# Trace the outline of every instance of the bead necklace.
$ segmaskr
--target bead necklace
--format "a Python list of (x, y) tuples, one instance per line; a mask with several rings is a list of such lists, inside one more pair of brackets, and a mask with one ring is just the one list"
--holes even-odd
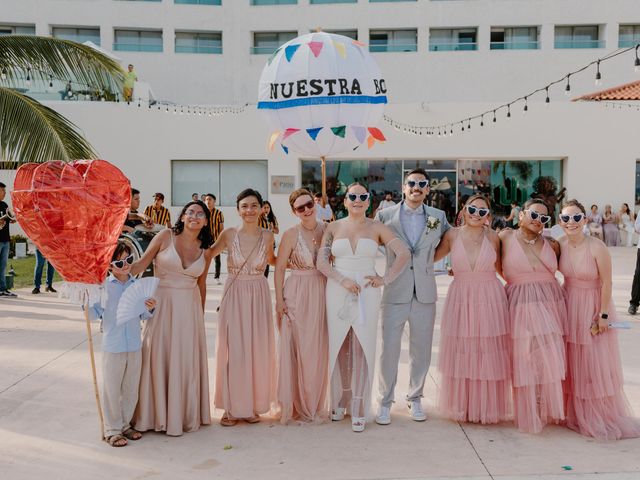
[(528, 245), (533, 246), (537, 241), (540, 237), (540, 234), (537, 235), (534, 239), (530, 240), (524, 237), (524, 236), (521, 231), (522, 230), (518, 230), (518, 236)]

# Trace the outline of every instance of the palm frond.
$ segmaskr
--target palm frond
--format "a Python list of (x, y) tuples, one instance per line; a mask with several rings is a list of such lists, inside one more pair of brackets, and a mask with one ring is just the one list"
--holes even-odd
[(86, 140), (73, 123), (55, 111), (27, 96), (8, 88), (0, 87), (0, 164), (9, 165), (13, 163), (38, 162), (45, 162), (51, 160), (69, 161), (79, 159), (96, 158), (96, 153), (90, 143)]
[(100, 90), (113, 93), (120, 91), (124, 80), (124, 71), (117, 62), (91, 47), (71, 41), (46, 37), (23, 35), (0, 36), (0, 68), (9, 80), (20, 78), (29, 68), (31, 76), (36, 80), (48, 81), (50, 76), (59, 80), (68, 80)]

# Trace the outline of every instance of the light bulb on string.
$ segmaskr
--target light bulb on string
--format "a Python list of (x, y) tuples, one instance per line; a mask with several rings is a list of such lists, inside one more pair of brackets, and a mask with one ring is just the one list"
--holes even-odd
[(465, 130), (464, 123), (462, 122), (460, 122), (461, 126), (461, 132), (464, 132)]
[(484, 120), (483, 122), (484, 115), (484, 113), (481, 117), (481, 119), (480, 126), (483, 127), (484, 125)]
[(29, 67), (27, 67), (27, 73), (26, 80), (25, 82), (27, 87), (30, 87), (31, 83), (31, 68)]
[(52, 88), (53, 86), (53, 76), (51, 75), (49, 75), (50, 79), (49, 77), (49, 87)]
[(493, 120), (492, 118), (493, 123), (496, 123), (497, 121), (496, 114), (496, 110), (493, 110)]
[(510, 118), (511, 117), (510, 104), (508, 104), (507, 107), (508, 107), (507, 118)]
[(567, 82), (565, 88), (565, 94), (566, 96), (570, 95), (571, 88), (570, 85), (570, 74), (568, 74), (566, 78), (567, 78)]
[(452, 125), (451, 124), (449, 136), (453, 136), (454, 132), (453, 131)]
[(469, 131), (471, 128), (471, 124), (470, 119), (468, 119), (468, 123), (467, 128)]
[(547, 105), (547, 107), (550, 103), (549, 90), (549, 86), (545, 87), (546, 95), (545, 101), (545, 105)]
[(525, 102), (523, 109), (523, 115), (525, 115), (528, 111), (528, 97), (525, 96), (524, 98)]
[(595, 78), (595, 84), (596, 86), (600, 86), (602, 83), (602, 78), (600, 70), (600, 60), (598, 60), (597, 63), (597, 70)]

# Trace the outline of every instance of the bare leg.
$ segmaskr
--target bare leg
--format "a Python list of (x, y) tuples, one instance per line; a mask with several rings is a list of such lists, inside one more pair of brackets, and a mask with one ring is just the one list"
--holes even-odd
[(352, 334), (353, 369), (355, 373), (353, 381), (354, 383), (354, 393), (352, 401), (352, 416), (365, 417), (364, 393), (369, 381), (368, 376), (368, 367), (366, 358), (364, 352), (356, 335)]
[(345, 338), (338, 354), (338, 358), (337, 359), (341, 378), (342, 392), (338, 407), (346, 408), (351, 399), (351, 381), (353, 369), (351, 344), (354, 330), (350, 329)]

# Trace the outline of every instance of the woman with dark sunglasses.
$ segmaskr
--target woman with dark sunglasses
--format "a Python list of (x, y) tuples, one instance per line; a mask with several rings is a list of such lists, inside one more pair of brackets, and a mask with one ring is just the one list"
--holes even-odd
[[(299, 223), (285, 231), (280, 244), (275, 269), (274, 281), (275, 285), (277, 324), (280, 333), (279, 344), (279, 363), (277, 396), (281, 417), (281, 423), (285, 424), (292, 420), (304, 422), (319, 422), (327, 419), (326, 393), (327, 389), (328, 347), (325, 301), (326, 278), (316, 267), (317, 256), (326, 224), (316, 219), (316, 205), (311, 193), (305, 189), (297, 189), (288, 197), (293, 214), (299, 219)], [(288, 268), (290, 273), (285, 282), (285, 273)]]
[(501, 241), (503, 277), (507, 280), (506, 291), (508, 300), (511, 335), (512, 369), (512, 386), (515, 424), (521, 432), (539, 433), (547, 423), (558, 423), (564, 419), (564, 403), (562, 383), (565, 377), (565, 349), (563, 336), (566, 323), (566, 308), (562, 289), (555, 276), (558, 267), (559, 245), (555, 240), (546, 238), (541, 234), (550, 221), (548, 206), (540, 199), (530, 199), (524, 204), (524, 208), (519, 214), (519, 230), (504, 230), (499, 235)]
[[(347, 188), (344, 203), (349, 216), (328, 225), (324, 234), (317, 262), (318, 269), (328, 277), (326, 292), (326, 302), (329, 343), (329, 370), (331, 374), (331, 420), (341, 421), (348, 412), (351, 416), (352, 431), (363, 432), (366, 420), (370, 415), (371, 397), (381, 297), (380, 287), (392, 282), (404, 269), (410, 258), (410, 253), (402, 240), (396, 236), (387, 226), (366, 217), (366, 212), (370, 204), (369, 193), (362, 184), (354, 183)], [(374, 268), (379, 245), (384, 245), (395, 253), (395, 259), (382, 278)]]
[(490, 201), (482, 195), (477, 194), (470, 197), (464, 208), (464, 226), (448, 229), (434, 254), (436, 263), (450, 253), (454, 279), (449, 288), (442, 315), (439, 364), (441, 377), (439, 407), (446, 416), (455, 421), (488, 424), (508, 420), (510, 413), (510, 384), (509, 329), (507, 300), (504, 288), (496, 276), (500, 269), (500, 243), (497, 233), (484, 226), (490, 215)]
[(561, 247), (560, 270), (564, 276), (564, 289), (567, 307), (567, 334), (566, 339), (567, 361), (567, 379), (565, 383), (566, 413), (566, 425), (581, 434), (601, 440), (610, 440), (640, 437), (640, 423), (634, 419), (623, 390), (622, 368), (616, 331), (608, 328), (611, 322), (615, 322), (616, 316), (611, 296), (612, 288), (611, 260), (608, 248), (600, 239), (584, 235), (583, 228), (587, 221), (584, 206), (576, 200), (569, 200), (564, 204), (560, 216), (560, 224), (566, 235), (558, 239)]

